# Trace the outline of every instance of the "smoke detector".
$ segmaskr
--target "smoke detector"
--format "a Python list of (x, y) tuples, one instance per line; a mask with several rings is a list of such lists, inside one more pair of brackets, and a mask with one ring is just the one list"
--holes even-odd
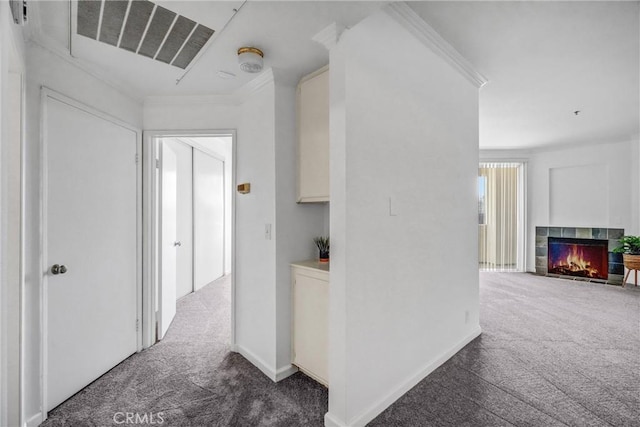
[(263, 70), (263, 58), (264, 54), (260, 49), (253, 47), (242, 47), (238, 49), (238, 60), (240, 69), (245, 72), (252, 73), (257, 73)]

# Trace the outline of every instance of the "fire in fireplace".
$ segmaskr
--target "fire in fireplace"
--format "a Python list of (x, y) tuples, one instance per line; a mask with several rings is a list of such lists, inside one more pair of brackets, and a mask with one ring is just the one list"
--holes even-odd
[(566, 275), (587, 278), (603, 279), (607, 281), (608, 275), (608, 240), (565, 238), (548, 237), (548, 272), (552, 274)]

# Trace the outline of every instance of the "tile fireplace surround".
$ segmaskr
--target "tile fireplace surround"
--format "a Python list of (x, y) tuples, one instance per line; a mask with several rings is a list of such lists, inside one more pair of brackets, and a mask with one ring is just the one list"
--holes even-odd
[[(622, 260), (622, 255), (614, 253), (611, 251), (619, 245), (619, 240), (624, 234), (624, 229), (563, 227), (536, 227), (536, 244), (535, 248), (536, 256), (535, 266), (536, 270), (536, 274), (554, 277), (568, 278), (569, 279), (621, 285), (623, 278), (623, 274), (613, 274), (612, 271), (621, 270)], [(608, 240), (609, 270), (607, 280), (569, 276), (548, 273), (548, 237), (559, 237), (583, 239), (589, 239)]]

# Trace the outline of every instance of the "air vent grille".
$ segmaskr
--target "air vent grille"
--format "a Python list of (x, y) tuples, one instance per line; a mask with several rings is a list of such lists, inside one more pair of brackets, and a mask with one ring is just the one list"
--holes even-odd
[(26, 22), (27, 18), (27, 5), (26, 1), (20, 0), (9, 0), (9, 4), (10, 8), (13, 18), (15, 24), (22, 25)]
[(190, 64), (214, 33), (214, 30), (187, 18), (147, 0), (78, 0), (77, 34), (102, 42), (184, 69)]

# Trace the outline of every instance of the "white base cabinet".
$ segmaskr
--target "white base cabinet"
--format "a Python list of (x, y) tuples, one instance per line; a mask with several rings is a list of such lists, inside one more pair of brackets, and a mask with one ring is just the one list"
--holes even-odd
[(292, 320), (293, 338), (293, 364), (306, 374), (322, 384), (328, 387), (328, 319), (329, 297), (329, 277), (328, 264), (321, 264), (313, 261), (292, 264), (293, 298), (293, 316)]

